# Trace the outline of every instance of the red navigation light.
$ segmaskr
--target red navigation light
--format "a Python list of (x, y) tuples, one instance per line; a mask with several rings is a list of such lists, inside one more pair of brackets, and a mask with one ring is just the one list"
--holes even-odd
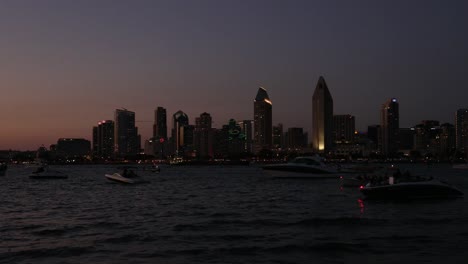
[(160, 138), (159, 141), (161, 143), (163, 143), (165, 141), (164, 138)]
[(364, 186), (362, 185), (358, 188), (363, 189), (364, 189)]

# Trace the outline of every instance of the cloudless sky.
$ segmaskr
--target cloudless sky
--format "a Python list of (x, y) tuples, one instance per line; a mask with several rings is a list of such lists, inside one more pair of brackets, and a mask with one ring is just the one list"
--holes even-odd
[[(310, 134), (312, 94), (319, 76), (323, 75), (333, 96), (335, 114), (355, 114), (358, 130), (366, 130), (368, 124), (378, 124), (381, 104), (393, 96), (400, 100), (400, 127), (411, 127), (425, 118), (453, 123), (455, 109), (468, 107), (468, 1), (347, 1), (201, 0), (135, 1), (95, 0), (2, 0), (0, 6), (0, 149), (36, 149), (42, 144), (48, 146), (61, 137), (81, 137), (91, 140), (93, 126), (101, 119), (113, 119), (114, 109), (124, 107), (135, 112), (138, 121), (152, 121), (157, 105), (168, 109), (168, 128), (173, 128), (169, 117), (178, 110), (186, 111), (192, 124), (195, 118), (205, 111), (212, 115), (215, 127), (220, 127), (231, 118), (238, 120), (253, 119), (253, 100), (260, 85), (266, 88), (273, 103), (273, 123), (283, 123), (285, 127), (304, 127)], [(137, 122), (143, 139), (151, 136), (152, 122)]]

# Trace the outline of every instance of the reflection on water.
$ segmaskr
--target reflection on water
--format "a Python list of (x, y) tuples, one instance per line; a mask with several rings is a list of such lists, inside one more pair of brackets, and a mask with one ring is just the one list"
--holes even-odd
[[(408, 262), (440, 262), (462, 263), (467, 257), (462, 247), (468, 242), (468, 209), (466, 199), (402, 202), (374, 202), (362, 200), (358, 188), (340, 188), (339, 180), (308, 180), (272, 179), (262, 173), (261, 169), (253, 167), (164, 167), (159, 175), (146, 171), (138, 172), (151, 183), (139, 185), (123, 185), (107, 181), (103, 174), (116, 172), (115, 168), (107, 166), (70, 166), (58, 168), (69, 174), (68, 180), (36, 181), (28, 179), (30, 169), (12, 166), (5, 177), (1, 177), (0, 262), (5, 263), (210, 263), (363, 263), (393, 263), (402, 259)], [(443, 177), (467, 193), (468, 180), (462, 171), (455, 171), (445, 166), (435, 166), (428, 172), (426, 167), (411, 168)]]

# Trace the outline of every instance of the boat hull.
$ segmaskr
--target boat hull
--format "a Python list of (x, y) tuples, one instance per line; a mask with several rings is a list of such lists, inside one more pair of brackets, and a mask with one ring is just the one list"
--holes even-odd
[(429, 181), (431, 182), (417, 183), (400, 183), (391, 185), (387, 185), (370, 187), (364, 187), (360, 188), (361, 193), (363, 193), (366, 198), (373, 199), (404, 199), (427, 198), (431, 198), (456, 197), (463, 196), (463, 193), (459, 190), (452, 186), (435, 181)]
[(105, 177), (109, 180), (116, 182), (127, 184), (133, 184), (134, 182), (134, 180), (124, 177), (117, 173), (113, 173), (115, 174), (105, 174)]

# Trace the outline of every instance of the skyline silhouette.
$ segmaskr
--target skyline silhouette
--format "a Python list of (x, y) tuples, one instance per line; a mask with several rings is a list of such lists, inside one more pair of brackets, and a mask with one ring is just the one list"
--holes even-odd
[[(468, 37), (465, 33), (467, 3), (463, 1), (425, 1), (376, 3), (372, 1), (349, 2), (275, 1), (235, 2), (203, 1), (192, 2), (182, 1), (159, 2), (149, 1), (87, 1), (73, 2), (51, 1), (0, 2), (0, 27), (5, 33), (1, 37), (0, 85), (2, 89), (0, 119), (4, 124), (0, 130), (0, 149), (34, 149), (43, 144), (47, 146), (62, 137), (78, 137), (91, 138), (90, 128), (100, 120), (113, 119), (113, 110), (123, 107), (136, 112), (136, 121), (152, 121), (155, 107), (164, 106), (169, 115), (181, 110), (188, 114), (191, 124), (200, 113), (207, 112), (212, 115), (215, 127), (220, 127), (231, 118), (238, 120), (253, 119), (252, 101), (259, 86), (266, 88), (273, 104), (273, 124), (283, 123), (285, 127), (303, 127), (310, 136), (312, 94), (319, 76), (324, 75), (334, 100), (334, 114), (350, 114), (356, 116), (356, 128), (362, 132), (369, 125), (379, 123), (379, 109), (386, 100), (395, 97), (400, 101), (401, 127), (413, 126), (426, 118), (454, 124), (455, 110), (467, 107), (468, 85)], [(142, 140), (152, 137), (152, 122), (139, 122)]]

